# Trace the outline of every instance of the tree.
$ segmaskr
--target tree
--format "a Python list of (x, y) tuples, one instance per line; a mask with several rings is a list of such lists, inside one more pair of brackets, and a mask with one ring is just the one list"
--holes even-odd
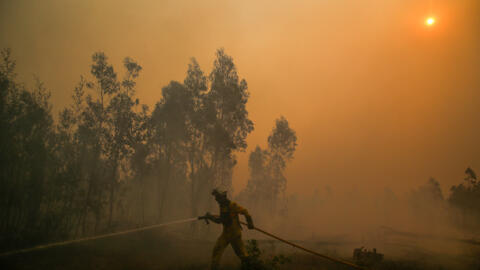
[(34, 234), (36, 239), (43, 239), (46, 235), (39, 234), (38, 230), (44, 227), (45, 218), (49, 215), (50, 208), (49, 203), (55, 199), (49, 196), (56, 195), (49, 192), (48, 186), (51, 182), (52, 176), (55, 172), (52, 153), (53, 135), (53, 119), (51, 115), (51, 107), (49, 100), (50, 95), (42, 83), (37, 79), (33, 90), (29, 90), (23, 85), (16, 82), (15, 63), (12, 59), (10, 49), (1, 51), (0, 74), (0, 182), (1, 188), (0, 192), (1, 220), (0, 224), (1, 236), (7, 246), (13, 242), (22, 245), (33, 240), (28, 237), (20, 236)]
[(233, 167), (236, 163), (236, 159), (233, 153), (236, 151), (243, 151), (247, 148), (246, 138), (249, 133), (253, 131), (253, 123), (248, 117), (248, 113), (246, 109), (246, 105), (249, 96), (247, 84), (244, 79), (240, 80), (238, 76), (236, 68), (231, 57), (225, 54), (223, 49), (217, 50), (213, 69), (209, 76), (211, 84), (210, 90), (205, 97), (205, 106), (204, 110), (205, 116), (206, 133), (208, 149), (210, 153), (210, 167), (213, 171), (214, 181), (210, 184), (213, 186), (221, 186), (225, 189), (231, 189), (231, 176)]
[[(112, 171), (110, 186), (109, 217), (108, 223), (111, 227), (112, 221), (115, 198), (115, 194), (119, 181), (119, 177), (120, 164), (128, 159), (133, 152), (134, 146), (138, 143), (134, 140), (137, 138), (134, 133), (135, 122), (138, 118), (133, 110), (134, 106), (138, 104), (138, 100), (133, 99), (135, 92), (136, 79), (141, 71), (141, 66), (128, 57), (124, 59), (124, 66), (126, 70), (125, 78), (120, 85), (123, 86), (115, 91), (110, 91), (113, 95), (107, 108), (107, 115), (106, 152)], [(101, 84), (104, 77), (109, 82), (109, 86), (113, 89), (118, 85), (115, 81), (114, 73), (108, 67), (105, 72), (96, 78)], [(104, 64), (98, 62), (93, 67), (102, 65)]]
[[(129, 160), (134, 148), (142, 138), (141, 134), (144, 120), (147, 108), (143, 107), (142, 112), (138, 114), (133, 109), (140, 103), (134, 99), (136, 80), (142, 67), (128, 57), (123, 61), (126, 73), (121, 83), (117, 79), (113, 66), (108, 63), (108, 59), (103, 52), (96, 52), (92, 57), (91, 73), (94, 78), (94, 82), (89, 82), (82, 77), (80, 83), (75, 89), (73, 97), (74, 102), (71, 108), (64, 110), (62, 120), (63, 126), (73, 130), (72, 143), (75, 149), (77, 159), (75, 165), (77, 169), (80, 189), (83, 194), (79, 196), (81, 212), (78, 222), (81, 226), (83, 235), (87, 232), (88, 218), (89, 213), (93, 214), (95, 222), (94, 231), (98, 230), (105, 211), (107, 208), (107, 228), (112, 229), (112, 225), (117, 192), (121, 183), (120, 176), (129, 174)], [(85, 88), (95, 90), (94, 95), (84, 93)], [(74, 119), (67, 124), (69, 118)]]
[[(33, 91), (15, 81), (15, 63), (11, 58), (9, 49), (1, 52), (0, 67), (0, 194), (0, 239), (4, 240), (0, 248), (6, 248), (9, 244), (24, 245), (88, 235), (114, 230), (116, 225), (127, 227), (132, 223), (152, 223), (164, 218), (171, 207), (177, 215), (180, 209), (196, 215), (200, 208), (206, 208), (211, 200), (207, 191), (215, 185), (231, 186), (231, 174), (236, 161), (234, 153), (246, 149), (246, 137), (254, 128), (246, 110), (248, 95), (246, 81), (239, 79), (232, 58), (221, 49), (217, 51), (213, 70), (207, 78), (194, 58), (190, 61), (184, 83), (173, 81), (162, 89), (162, 99), (158, 101), (152, 113), (135, 98), (136, 82), (143, 67), (127, 56), (123, 62), (126, 73), (120, 79), (104, 52), (92, 54), (91, 76), (82, 77), (73, 91), (73, 103), (60, 111), (56, 123), (51, 115), (48, 90), (38, 81)], [(147, 203), (155, 199), (156, 206), (148, 213)], [(133, 219), (128, 213), (134, 213)]]
[(280, 117), (276, 122), (274, 127), (268, 138), (268, 146), (267, 150), (263, 150), (258, 146), (250, 153), (249, 160), (250, 177), (246, 188), (240, 196), (254, 204), (274, 214), (277, 210), (278, 199), (284, 198), (287, 180), (284, 174), (287, 162), (293, 159), (293, 155), (296, 149), (297, 143), (297, 139), (295, 131), (289, 127), (288, 121), (284, 117)]
[(188, 117), (191, 111), (192, 100), (185, 86), (178, 82), (173, 81), (162, 89), (163, 99), (159, 102), (156, 105), (151, 117), (153, 132), (152, 141), (152, 145), (154, 145), (155, 151), (156, 162), (161, 169), (159, 183), (158, 206), (159, 204), (159, 218), (163, 213), (165, 201), (170, 182), (172, 178), (180, 178), (184, 179), (186, 176), (186, 142), (189, 138)]
[(250, 152), (248, 163), (250, 175), (247, 185), (244, 191), (239, 195), (240, 199), (247, 200), (253, 205), (257, 205), (261, 202), (262, 198), (264, 199), (266, 194), (270, 194), (269, 181), (270, 175), (267, 166), (269, 155), (267, 151), (261, 149), (261, 147), (257, 146), (254, 151)]
[(477, 177), (475, 172), (470, 167), (467, 167), (466, 171), (465, 169), (466, 178), (465, 176), (464, 181), (466, 181), (469, 186), (475, 187), (477, 184)]
[(268, 151), (270, 155), (270, 162), (269, 166), (272, 174), (273, 188), (273, 196), (276, 197), (284, 193), (286, 186), (286, 179), (284, 175), (284, 171), (286, 167), (286, 163), (292, 159), (297, 145), (296, 141), (297, 139), (295, 131), (289, 127), (288, 122), (283, 116), (276, 120), (276, 124), (271, 134), (268, 138)]
[(459, 210), (461, 214), (461, 224), (464, 228), (469, 229), (476, 230), (476, 229), (480, 223), (480, 182), (478, 182), (476, 178), (476, 174), (472, 168), (468, 167), (465, 171), (465, 175), (464, 182), (457, 185), (452, 186), (450, 190), (451, 193), (448, 199), (449, 203), (455, 208)]
[(207, 127), (207, 119), (204, 114), (206, 106), (206, 94), (208, 87), (208, 83), (207, 78), (204, 74), (195, 58), (192, 58), (188, 66), (187, 75), (184, 82), (189, 98), (189, 103), (190, 107), (186, 118), (189, 137), (186, 142), (186, 147), (188, 163), (188, 176), (190, 183), (190, 194), (191, 212), (192, 216), (198, 216), (198, 209), (200, 205), (200, 201), (205, 198), (205, 195), (202, 196), (205, 192), (203, 183), (208, 182), (210, 169), (209, 171), (206, 163), (207, 155), (205, 154), (207, 147), (206, 135)]

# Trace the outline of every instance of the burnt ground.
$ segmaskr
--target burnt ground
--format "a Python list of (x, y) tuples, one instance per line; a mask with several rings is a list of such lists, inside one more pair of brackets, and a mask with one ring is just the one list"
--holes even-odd
[[(153, 270), (182, 269), (186, 270), (207, 269), (215, 239), (214, 235), (207, 240), (193, 239), (187, 235), (161, 230), (149, 231), (79, 243), (0, 258), (0, 269), (31, 270), (84, 269), (107, 270), (126, 270), (134, 269)], [(436, 251), (431, 251), (421, 246), (407, 242), (390, 242), (377, 247), (379, 252), (385, 253), (385, 260), (371, 269), (379, 269), (407, 270), (420, 269), (439, 269), (480, 270), (480, 252), (478, 247), (471, 248), (454, 245), (450, 246), (453, 252), (447, 253)], [(259, 240), (260, 249), (264, 251), (263, 258), (269, 258), (275, 255), (282, 254), (290, 258), (290, 263), (283, 265), (278, 269), (333, 269), (338, 270), (351, 268), (330, 262), (272, 240)], [(298, 243), (321, 253), (351, 261), (350, 251), (361, 245), (356, 243), (324, 241), (309, 241)], [(239, 269), (239, 261), (235, 256), (232, 249), (228, 247), (222, 260), (222, 269)]]

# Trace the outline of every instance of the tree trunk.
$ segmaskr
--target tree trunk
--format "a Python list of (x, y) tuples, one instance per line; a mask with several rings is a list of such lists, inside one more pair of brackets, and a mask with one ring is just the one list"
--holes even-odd
[(108, 227), (110, 231), (112, 228), (112, 222), (114, 206), (115, 196), (114, 198), (115, 192), (116, 179), (117, 169), (117, 161), (115, 161), (114, 164), (112, 177), (110, 187), (110, 201), (109, 210)]

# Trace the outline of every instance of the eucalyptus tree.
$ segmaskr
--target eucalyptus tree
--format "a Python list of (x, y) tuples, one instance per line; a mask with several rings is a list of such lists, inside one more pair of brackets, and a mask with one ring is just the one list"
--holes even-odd
[(207, 151), (211, 154), (208, 158), (213, 175), (211, 186), (221, 186), (225, 189), (231, 189), (231, 184), (232, 170), (237, 161), (234, 152), (239, 151), (243, 151), (247, 148), (246, 138), (249, 133), (253, 131), (253, 123), (249, 118), (246, 106), (249, 96), (247, 82), (243, 79), (240, 80), (233, 59), (225, 53), (223, 49), (219, 49), (216, 53), (213, 68), (209, 76), (210, 84), (210, 89), (205, 98), (205, 106), (204, 110), (205, 118)]
[[(136, 121), (138, 118), (133, 108), (140, 103), (138, 99), (134, 99), (135, 92), (136, 80), (142, 67), (128, 57), (123, 61), (126, 72), (125, 76), (117, 90), (113, 92), (107, 108), (107, 119), (106, 123), (107, 129), (105, 145), (105, 154), (108, 160), (111, 170), (109, 189), (110, 196), (109, 203), (108, 225), (111, 226), (115, 201), (115, 195), (119, 182), (119, 173), (121, 164), (128, 164), (127, 160), (129, 159), (137, 142), (136, 141), (135, 131)], [(107, 69), (95, 77), (101, 80), (105, 78), (111, 81), (112, 88), (118, 85), (115, 81), (114, 73), (109, 73)]]
[(182, 84), (173, 80), (166, 86), (162, 88), (162, 99), (156, 104), (151, 116), (152, 138), (152, 148), (153, 146), (159, 176), (158, 181), (158, 201), (159, 219), (162, 218), (166, 196), (169, 189), (172, 179), (181, 179), (185, 180), (186, 176), (187, 148), (186, 142), (189, 140), (191, 131), (188, 125), (188, 117), (191, 113), (192, 105), (192, 100), (186, 87)]
[(271, 173), (272, 200), (276, 200), (279, 196), (283, 196), (286, 186), (286, 180), (284, 173), (287, 162), (293, 160), (293, 155), (296, 149), (297, 143), (296, 144), (297, 139), (295, 131), (289, 127), (288, 122), (283, 116), (276, 120), (276, 124), (268, 138), (268, 151), (270, 158), (269, 165), (269, 169)]
[(41, 228), (44, 220), (44, 207), (47, 201), (49, 179), (54, 170), (49, 170), (52, 160), (53, 119), (51, 115), (51, 106), (49, 102), (50, 95), (43, 85), (37, 80), (33, 90), (29, 90), (22, 84), (16, 83), (15, 62), (11, 57), (11, 52), (8, 48), (1, 52), (0, 75), (0, 172), (1, 197), (0, 202), (2, 218), (0, 224), (2, 235), (5, 239), (13, 238), (26, 233), (30, 234)]
[(255, 150), (250, 153), (248, 161), (249, 172), (250, 176), (249, 177), (246, 188), (239, 194), (239, 199), (244, 201), (248, 204), (253, 207), (258, 206), (269, 192), (269, 188), (268, 186), (270, 177), (269, 172), (267, 167), (268, 165), (269, 153), (265, 150), (263, 150), (260, 146), (256, 146)]
[(55, 132), (55, 143), (54, 154), (56, 162), (56, 177), (57, 184), (51, 187), (52, 192), (58, 194), (60, 198), (57, 204), (60, 209), (58, 215), (62, 217), (60, 227), (58, 230), (67, 235), (77, 227), (82, 217), (83, 197), (86, 194), (84, 188), (86, 184), (82, 169), (82, 155), (83, 146), (79, 140), (78, 127), (84, 107), (83, 97), (86, 80), (81, 76), (80, 81), (74, 90), (72, 105), (63, 109), (59, 114), (58, 121)]
[(147, 105), (142, 105), (141, 110), (134, 115), (135, 116), (133, 124), (132, 141), (132, 148), (133, 152), (129, 160), (130, 164), (130, 168), (132, 172), (133, 182), (131, 183), (133, 187), (140, 185), (137, 188), (140, 192), (138, 196), (140, 203), (142, 224), (145, 224), (145, 206), (147, 198), (146, 192), (147, 186), (147, 179), (152, 171), (152, 165), (149, 161), (149, 157), (150, 153), (148, 143), (151, 134), (149, 109)]
[[(85, 178), (87, 179), (82, 218), (81, 217), (82, 231), (85, 235), (88, 222), (88, 213), (92, 211), (95, 221), (95, 231), (97, 231), (104, 213), (107, 203), (113, 204), (113, 196), (112, 192), (107, 200), (106, 190), (113, 190), (116, 179), (111, 179), (114, 177), (113, 168), (114, 158), (111, 139), (112, 135), (108, 125), (109, 118), (108, 103), (119, 90), (120, 86), (115, 72), (113, 66), (108, 63), (105, 54), (101, 52), (97, 52), (92, 55), (91, 73), (94, 78), (94, 82), (86, 82), (86, 87), (94, 91), (95, 96), (90, 93), (85, 96), (85, 105), (82, 112), (77, 131), (79, 143), (83, 146), (82, 153), (82, 169), (85, 173)], [(111, 218), (111, 214), (108, 218), (110, 223)]]
[(288, 122), (284, 117), (280, 117), (276, 122), (268, 138), (268, 148), (264, 150), (257, 146), (255, 150), (250, 153), (249, 162), (250, 177), (248, 181), (247, 186), (244, 191), (240, 194), (241, 199), (257, 207), (262, 208), (259, 210), (266, 210), (270, 213), (275, 213), (277, 209), (278, 200), (284, 198), (287, 180), (284, 174), (287, 163), (292, 160), (297, 146), (297, 139), (295, 131), (290, 127)]
[(15, 70), (16, 63), (11, 56), (11, 52), (8, 48), (1, 51), (0, 74), (0, 169), (0, 184), (2, 188), (0, 190), (0, 203), (2, 211), (0, 213), (2, 215), (0, 219), (2, 234), (11, 228), (11, 217), (14, 211), (12, 206), (15, 202), (14, 191), (16, 179), (15, 178), (16, 161), (18, 158), (15, 154), (16, 145), (14, 143), (15, 131), (12, 127), (16, 118), (20, 114), (19, 94), (19, 90), (15, 80), (16, 75)]
[(183, 84), (173, 81), (162, 89), (162, 100), (157, 103), (152, 114), (153, 143), (159, 166), (163, 169), (161, 175), (162, 183), (159, 187), (159, 211), (162, 212), (167, 192), (171, 179), (188, 179), (190, 186), (190, 201), (193, 214), (196, 214), (200, 201), (207, 201), (208, 193), (204, 192), (214, 186), (222, 186), (227, 189), (231, 187), (231, 174), (236, 161), (234, 151), (243, 151), (246, 147), (246, 137), (253, 129), (253, 123), (248, 117), (246, 106), (249, 97), (246, 81), (239, 79), (236, 68), (231, 57), (225, 54), (224, 49), (217, 50), (213, 69), (207, 79), (195, 59), (191, 59)]
[(190, 183), (190, 195), (191, 211), (193, 216), (197, 216), (199, 204), (204, 197), (205, 190), (202, 190), (205, 182), (209, 179), (207, 166), (205, 160), (205, 150), (207, 146), (206, 137), (207, 123), (204, 112), (205, 108), (206, 94), (208, 87), (208, 80), (195, 58), (192, 58), (188, 66), (187, 75), (183, 83), (186, 89), (188, 97), (189, 112), (186, 116), (186, 120), (188, 132), (188, 137), (186, 141), (187, 165), (188, 175)]
[(459, 211), (461, 223), (460, 224), (464, 229), (468, 229), (473, 231), (478, 230), (478, 226), (480, 225), (480, 181), (478, 181), (477, 176), (474, 170), (469, 166), (465, 171), (465, 177), (462, 183), (452, 186), (450, 190), (451, 192), (448, 200), (449, 204)]
[[(112, 65), (108, 63), (108, 59), (103, 52), (96, 52), (92, 57), (91, 73), (94, 78), (93, 82), (82, 79), (74, 94), (74, 103), (70, 111), (74, 112), (76, 120), (75, 141), (77, 148), (78, 160), (82, 177), (85, 181), (82, 187), (84, 194), (80, 197), (83, 200), (80, 221), (83, 233), (85, 233), (88, 222), (88, 214), (93, 212), (95, 223), (96, 232), (107, 210), (107, 226), (111, 229), (117, 190), (120, 184), (120, 179), (122, 164), (128, 164), (128, 158), (132, 154), (136, 139), (135, 133), (139, 117), (133, 108), (139, 103), (134, 97), (136, 85), (136, 80), (142, 67), (130, 58), (125, 58), (124, 63), (126, 73), (121, 83)], [(84, 87), (95, 92), (85, 95)], [(69, 114), (67, 109), (65, 115)], [(125, 166), (125, 170), (130, 169)]]

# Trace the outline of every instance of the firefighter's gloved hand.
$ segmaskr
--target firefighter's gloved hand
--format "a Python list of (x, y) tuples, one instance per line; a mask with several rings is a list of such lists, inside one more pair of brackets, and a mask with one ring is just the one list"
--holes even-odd
[(254, 229), (254, 226), (252, 218), (249, 216), (246, 217), (247, 221), (247, 226), (249, 230)]
[(212, 220), (213, 222), (212, 215), (208, 212), (203, 216), (198, 217), (198, 219), (202, 220), (202, 219), (207, 223), (205, 224), (209, 224), (209, 220)]
[(208, 212), (205, 212), (207, 213), (203, 216), (207, 219), (212, 220), (213, 216), (213, 215)]

